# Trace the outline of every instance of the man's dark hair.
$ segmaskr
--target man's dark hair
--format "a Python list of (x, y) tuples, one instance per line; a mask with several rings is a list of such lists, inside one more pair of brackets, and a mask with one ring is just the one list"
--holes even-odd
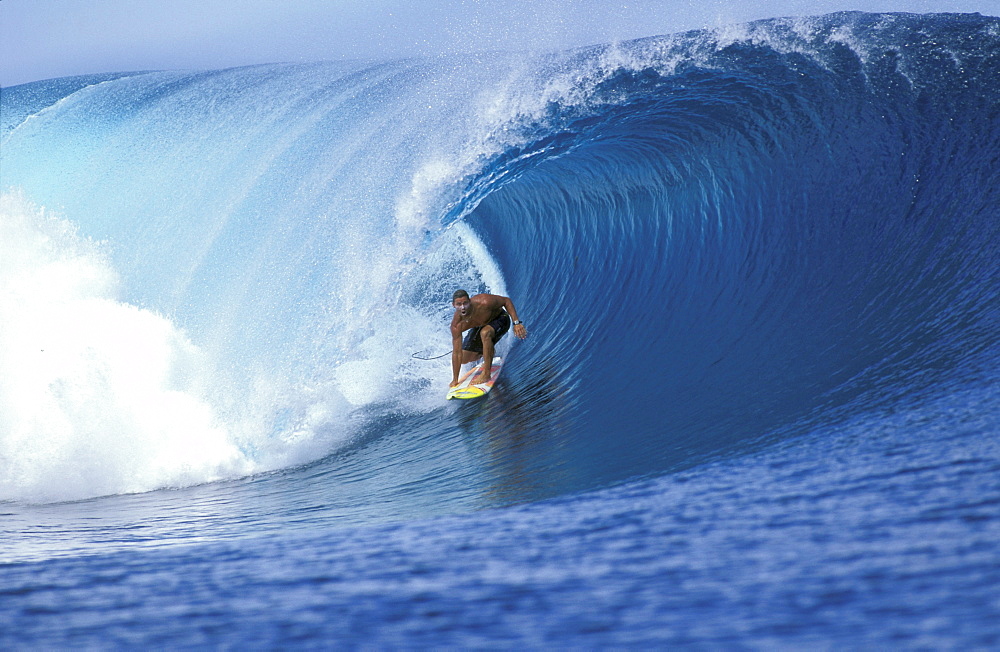
[(469, 298), (468, 292), (463, 289), (458, 289), (453, 294), (452, 303), (459, 298)]

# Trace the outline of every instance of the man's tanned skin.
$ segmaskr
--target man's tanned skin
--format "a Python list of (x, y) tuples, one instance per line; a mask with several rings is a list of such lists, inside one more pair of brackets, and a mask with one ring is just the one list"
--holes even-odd
[[(454, 295), (452, 305), (456, 309), (450, 327), (453, 346), (452, 359), (453, 379), (449, 385), (453, 387), (458, 384), (460, 369), (463, 364), (476, 361), (482, 356), (484, 362), (483, 367), (470, 384), (477, 384), (488, 381), (492, 372), (492, 362), (494, 357), (495, 329), (489, 324), (502, 316), (504, 311), (514, 323), (513, 328), (515, 335), (521, 339), (527, 338), (527, 331), (524, 325), (520, 323), (513, 302), (507, 297), (489, 294), (478, 294), (471, 297), (465, 292), (459, 289)], [(479, 334), (482, 344), (482, 353), (470, 350), (463, 350), (462, 334), (465, 330), (480, 327)]]

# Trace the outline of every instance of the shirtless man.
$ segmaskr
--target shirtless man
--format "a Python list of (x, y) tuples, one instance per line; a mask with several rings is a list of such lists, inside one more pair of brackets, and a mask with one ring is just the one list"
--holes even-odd
[[(452, 304), (455, 311), (450, 327), (453, 345), (452, 359), (453, 379), (449, 386), (458, 385), (460, 369), (463, 364), (475, 361), (483, 356), (484, 362), (483, 368), (469, 384), (478, 384), (486, 381), (491, 377), (494, 354), (494, 344), (501, 339), (510, 327), (512, 318), (515, 335), (521, 339), (527, 338), (527, 332), (522, 322), (518, 319), (516, 310), (510, 298), (489, 294), (478, 294), (472, 297), (464, 290), (454, 291)], [(467, 329), (472, 329), (463, 342), (462, 333)]]

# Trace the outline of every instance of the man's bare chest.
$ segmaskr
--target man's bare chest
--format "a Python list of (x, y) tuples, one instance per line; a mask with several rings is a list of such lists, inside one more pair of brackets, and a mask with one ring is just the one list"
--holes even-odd
[(493, 311), (486, 307), (475, 310), (463, 320), (460, 319), (459, 326), (463, 331), (472, 328), (484, 326), (495, 319), (500, 311)]

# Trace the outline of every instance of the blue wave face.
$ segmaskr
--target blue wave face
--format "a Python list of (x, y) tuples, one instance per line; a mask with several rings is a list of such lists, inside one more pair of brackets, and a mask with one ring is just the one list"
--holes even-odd
[(527, 298), (526, 310), (547, 342), (512, 364), (531, 386), (523, 400), (538, 407), (559, 396), (558, 422), (570, 433), (559, 463), (586, 470), (583, 485), (688, 465), (720, 451), (745, 449), (875, 409), (882, 409), (992, 373), (996, 355), (997, 314), (993, 308), (997, 283), (996, 183), (990, 182), (998, 137), (997, 60), (989, 53), (997, 31), (993, 20), (851, 14), (806, 23), (763, 22), (726, 41), (697, 34), (678, 40), (634, 43), (629, 54), (649, 64), (609, 72), (588, 98), (601, 107), (579, 115), (577, 108), (555, 108), (547, 123), (561, 126), (496, 161), (470, 221), (496, 248), (512, 295)]
[[(343, 512), (404, 515), (537, 499), (668, 471), (795, 436), (816, 427), (996, 377), (998, 196), (995, 173), (1000, 142), (1000, 23), (980, 16), (848, 15), (765, 21), (724, 32), (696, 32), (525, 60), (485, 59), (257, 67), (205, 73), (151, 73), (111, 79), (31, 83), (4, 93), (3, 161), (8, 223), (22, 225), (7, 237), (24, 270), (110, 277), (98, 290), (50, 281), (23, 289), (34, 307), (18, 317), (26, 334), (58, 318), (62, 325), (24, 347), (61, 353), (38, 382), (39, 393), (19, 402), (8, 429), (59, 451), (52, 459), (15, 453), (17, 471), (0, 498), (61, 499), (65, 462), (99, 431), (69, 497), (147, 490), (320, 462), (290, 481), (344, 487)], [(532, 334), (511, 350), (502, 385), (481, 405), (454, 408), (439, 400), (449, 377), (448, 363), (413, 360), (412, 352), (447, 351), (448, 301), (455, 287), (510, 295)], [(215, 446), (160, 463), (176, 433), (141, 417), (180, 393), (178, 429), (204, 434)], [(94, 313), (94, 330), (111, 321), (127, 334), (96, 348), (67, 334)], [(136, 399), (130, 350), (144, 352), (149, 390)], [(137, 480), (122, 442), (139, 440), (148, 464)], [(80, 406), (84, 404), (137, 416), (111, 425)], [(57, 231), (69, 256), (36, 245)], [(483, 442), (456, 454), (470, 435)], [(37, 361), (16, 360), (16, 369), (37, 368)], [(0, 453), (20, 450), (12, 435)]]

